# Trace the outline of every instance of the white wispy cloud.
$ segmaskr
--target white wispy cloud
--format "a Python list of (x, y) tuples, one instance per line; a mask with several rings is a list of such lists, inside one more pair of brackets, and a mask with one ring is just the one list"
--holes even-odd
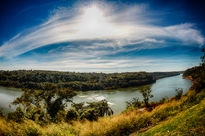
[(35, 49), (41, 47), (51, 44), (71, 41), (94, 40), (107, 40), (111, 42), (91, 44), (94, 49), (97, 46), (108, 46), (113, 47), (120, 46), (124, 46), (143, 43), (144, 42), (162, 43), (165, 40), (158, 40), (165, 38), (175, 39), (185, 43), (188, 45), (191, 43), (195, 43), (199, 45), (204, 45), (204, 38), (197, 29), (195, 29), (193, 24), (187, 23), (182, 24), (178, 24), (171, 26), (160, 26), (152, 25), (151, 22), (157, 20), (146, 16), (147, 10), (146, 5), (139, 5), (127, 6), (123, 7), (120, 11), (116, 12), (119, 7), (111, 5), (104, 4), (103, 7), (96, 3), (85, 7), (82, 6), (77, 8), (75, 6), (71, 9), (61, 8), (54, 13), (47, 21), (40, 25), (23, 31), (18, 34), (0, 46), (0, 57), (14, 57)]

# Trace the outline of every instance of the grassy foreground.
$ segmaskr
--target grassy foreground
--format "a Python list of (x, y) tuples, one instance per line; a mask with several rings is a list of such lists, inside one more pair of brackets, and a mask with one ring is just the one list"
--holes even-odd
[[(30, 120), (25, 120), (21, 123), (17, 123), (13, 121), (5, 119), (4, 117), (1, 117), (0, 122), (0, 135), (11, 136), (38, 136), (42, 135), (51, 136), (73, 136), (77, 135), (82, 136), (123, 136), (130, 135), (132, 132), (134, 135), (200, 135), (205, 134), (204, 130), (205, 124), (204, 125), (205, 105), (205, 90), (201, 90), (199, 93), (193, 90), (189, 90), (180, 100), (176, 100), (173, 98), (165, 101), (164, 104), (158, 106), (151, 111), (142, 111), (136, 110), (121, 114), (110, 117), (99, 118), (98, 121), (75, 121), (71, 123), (62, 122), (57, 124), (52, 124), (41, 126)], [(150, 128), (145, 133), (140, 131), (146, 130), (146, 128)], [(135, 132), (139, 132), (138, 134)]]
[(149, 129), (148, 131), (134, 135), (132, 136), (148, 136), (152, 135), (157, 136), (165, 135), (174, 136), (186, 136), (190, 135), (195, 136), (201, 136), (205, 134), (205, 128), (204, 130), (205, 124), (205, 101), (204, 99), (201, 103), (194, 106), (193, 107), (186, 110), (175, 117), (166, 121), (160, 123), (154, 127)]
[(159, 136), (174, 135), (185, 136), (200, 136), (205, 135), (205, 89), (203, 85), (205, 82), (205, 64), (199, 67), (195, 67), (186, 71), (185, 75), (192, 76), (193, 84), (189, 91), (184, 95), (181, 98), (175, 97), (170, 98), (162, 102), (155, 107), (151, 110), (133, 109), (125, 112), (118, 115), (104, 117), (100, 117), (97, 121), (91, 121), (85, 120), (68, 122), (62, 121), (58, 123), (53, 123), (40, 125), (38, 123), (28, 119), (25, 119), (21, 122), (16, 122), (5, 117), (0, 113), (0, 136), (130, 136), (136, 136), (140, 135), (150, 136), (154, 135)]

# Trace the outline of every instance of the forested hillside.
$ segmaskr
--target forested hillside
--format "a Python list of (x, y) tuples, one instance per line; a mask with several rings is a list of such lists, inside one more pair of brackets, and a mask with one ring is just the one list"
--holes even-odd
[[(61, 101), (67, 100), (69, 101), (75, 94), (71, 93), (67, 93), (63, 90), (54, 91), (47, 90), (35, 92), (31, 90), (25, 91), (23, 95), (14, 102), (25, 105), (25, 110), (19, 108), (14, 112), (10, 113), (7, 117), (2, 113), (0, 111), (0, 135), (23, 136), (21, 135), (29, 136), (33, 135), (38, 136), (62, 136), (60, 135), (69, 136), (129, 136), (127, 135), (134, 136), (143, 135), (147, 136), (154, 135), (174, 135), (188, 135), (201, 136), (205, 134), (204, 128), (205, 126), (204, 122), (205, 102), (205, 92), (203, 84), (205, 80), (205, 70), (204, 72), (205, 64), (188, 70), (184, 72), (184, 77), (188, 77), (192, 79), (193, 83), (192, 87), (184, 96), (177, 94), (174, 97), (165, 99), (159, 102), (149, 103), (149, 107), (142, 107), (146, 106), (143, 102), (136, 101), (141, 107), (136, 107), (131, 110), (128, 110), (123, 113), (109, 117), (104, 117), (106, 114), (111, 115), (112, 111), (105, 100), (97, 103), (88, 103), (88, 105), (84, 105), (83, 103), (77, 103), (72, 105), (72, 108), (67, 111)], [(44, 103), (43, 107), (38, 104), (42, 102)], [(57, 99), (50, 99), (55, 97)], [(31, 101), (33, 105), (29, 104)]]
[(64, 72), (53, 71), (27, 70), (19, 70), (17, 71), (0, 71), (0, 85), (10, 87), (23, 88), (41, 90), (48, 84), (51, 84), (57, 88), (64, 88), (78, 91), (97, 90), (123, 88), (142, 85), (149, 84), (155, 82), (157, 78), (158, 79), (164, 77), (177, 75), (181, 72), (158, 72), (152, 73), (142, 72), (138, 72), (116, 73), (107, 74), (103, 73), (86, 73)]

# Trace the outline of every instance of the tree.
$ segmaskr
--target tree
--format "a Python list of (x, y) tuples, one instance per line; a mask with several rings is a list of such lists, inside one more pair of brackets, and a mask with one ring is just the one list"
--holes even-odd
[(67, 121), (78, 119), (79, 120), (86, 119), (92, 121), (96, 120), (100, 117), (113, 115), (113, 111), (109, 106), (107, 101), (105, 100), (101, 100), (103, 101), (95, 102), (87, 102), (86, 106), (84, 103), (74, 103), (72, 104), (72, 108), (67, 112), (67, 116), (66, 117)]
[(145, 88), (141, 88), (140, 92), (142, 93), (143, 99), (146, 106), (147, 107), (149, 107), (149, 99), (153, 97), (153, 95), (151, 93), (152, 91), (150, 87), (143, 87)]
[(14, 104), (19, 104), (23, 105), (26, 112), (28, 113), (32, 111), (34, 110), (32, 109), (37, 109), (36, 112), (32, 112), (36, 114), (38, 113), (42, 113), (42, 111), (44, 111), (53, 119), (55, 119), (56, 116), (59, 111), (65, 111), (65, 109), (67, 102), (72, 102), (72, 98), (77, 94), (75, 92), (68, 89), (57, 89), (57, 87), (55, 85), (51, 84), (47, 84), (44, 88), (43, 90), (32, 90), (24, 89), (24, 92), (21, 97), (17, 98), (13, 103)]
[(109, 116), (113, 114), (113, 110), (109, 107), (108, 102), (105, 100), (101, 100), (103, 101), (95, 102), (91, 102), (87, 104), (89, 104), (88, 107), (91, 108), (95, 108), (96, 112), (98, 112), (98, 115), (102, 117), (106, 115), (107, 116)]
[(179, 100), (182, 96), (183, 94), (183, 89), (181, 88), (182, 89), (179, 88), (177, 89), (176, 90), (176, 94), (175, 99)]

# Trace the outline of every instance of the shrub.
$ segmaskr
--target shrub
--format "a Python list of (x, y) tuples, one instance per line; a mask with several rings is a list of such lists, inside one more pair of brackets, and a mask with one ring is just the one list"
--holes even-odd
[(134, 98), (131, 100), (126, 102), (126, 106), (128, 110), (129, 107), (133, 107), (136, 108), (137, 106), (137, 108), (141, 107), (142, 103), (143, 102), (139, 101), (139, 98)]
[(37, 128), (33, 127), (28, 127), (25, 131), (25, 135), (28, 136), (41, 136), (42, 134)]
[(162, 104), (166, 102), (165, 101), (169, 99), (168, 97), (164, 97), (158, 102)]
[(25, 114), (26, 118), (30, 119), (36, 122), (37, 123), (42, 125), (45, 124), (49, 123), (51, 119), (49, 115), (45, 110), (44, 112), (44, 109), (33, 106), (29, 106), (27, 109)]
[(5, 117), (3, 112), (0, 110), (0, 117)]
[(178, 100), (182, 97), (183, 93), (183, 89), (181, 88), (182, 89), (179, 88), (175, 90), (177, 91), (176, 92), (175, 99)]
[(66, 121), (77, 120), (78, 116), (78, 114), (75, 109), (70, 108), (72, 109), (68, 110), (67, 114), (66, 115)]
[(79, 120), (86, 119), (92, 121), (96, 120), (100, 117), (113, 115), (113, 111), (109, 106), (107, 101), (105, 100), (101, 100), (103, 101), (93, 102), (87, 102), (87, 105), (84, 105), (84, 103), (73, 103), (72, 105), (72, 109), (69, 110), (67, 114), (66, 120), (68, 121), (74, 119), (74, 120), (77, 119), (81, 119)]
[(25, 116), (24, 117), (24, 113), (23, 110), (19, 107), (18, 107), (15, 112), (12, 112), (8, 113), (8, 119), (11, 120), (15, 121), (16, 122), (22, 122)]
[(55, 117), (54, 119), (53, 117), (53, 121), (57, 123), (58, 122), (66, 121), (65, 120), (66, 116), (66, 112), (62, 110), (60, 111), (59, 111)]

